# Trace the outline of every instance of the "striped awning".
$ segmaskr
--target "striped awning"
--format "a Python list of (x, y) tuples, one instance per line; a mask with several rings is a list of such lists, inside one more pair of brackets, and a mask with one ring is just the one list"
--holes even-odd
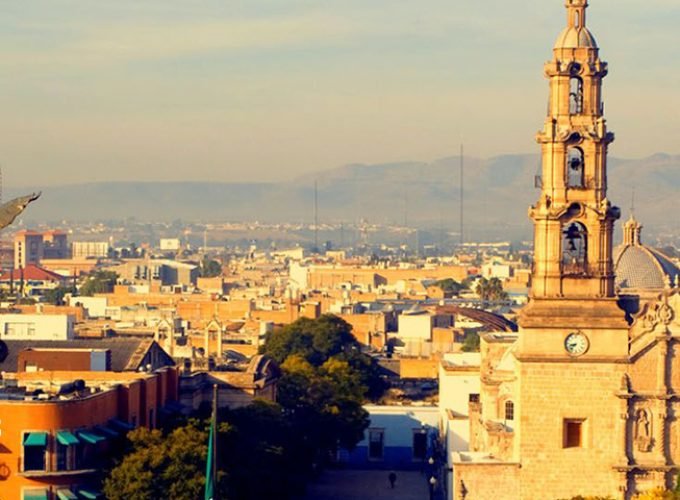
[(117, 418), (114, 418), (109, 421), (110, 424), (119, 429), (123, 431), (128, 431), (134, 429), (134, 426), (124, 421)]
[(56, 494), (58, 499), (61, 500), (76, 500), (79, 498), (78, 497), (71, 489), (67, 488), (61, 488), (56, 490)]
[(30, 432), (25, 435), (24, 440), (24, 446), (47, 446), (47, 432)]
[(117, 431), (108, 426), (104, 425), (97, 425), (93, 428), (96, 430), (101, 434), (106, 436), (110, 438), (116, 438), (120, 436), (120, 433)]
[(79, 489), (78, 490), (78, 495), (86, 499), (90, 499), (94, 500), (102, 498), (102, 494), (98, 492), (93, 490), (81, 488)]
[(57, 431), (56, 435), (57, 441), (61, 444), (65, 446), (70, 446), (79, 444), (79, 440), (75, 435), (68, 431), (62, 430), (64, 431)]
[(90, 444), (96, 444), (100, 442), (105, 440), (106, 438), (100, 435), (88, 430), (89, 431), (78, 431), (79, 438), (86, 442)]

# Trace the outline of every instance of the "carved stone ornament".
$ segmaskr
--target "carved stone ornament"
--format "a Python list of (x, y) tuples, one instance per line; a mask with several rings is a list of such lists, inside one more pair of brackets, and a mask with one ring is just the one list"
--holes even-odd
[(674, 311), (667, 303), (663, 303), (659, 308), (657, 312), (658, 321), (665, 325), (669, 325), (674, 318)]
[(653, 444), (652, 435), (652, 424), (651, 411), (647, 409), (641, 409), (636, 412), (635, 429), (634, 440), (637, 450), (641, 452), (649, 452), (652, 448)]

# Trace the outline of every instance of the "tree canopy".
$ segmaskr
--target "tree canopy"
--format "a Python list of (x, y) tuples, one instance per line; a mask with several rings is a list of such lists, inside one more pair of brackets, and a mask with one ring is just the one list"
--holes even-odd
[[(301, 319), (269, 335), (262, 351), (280, 362), (282, 374), (277, 387), (277, 403), (258, 400), (245, 407), (220, 411), (217, 456), (219, 497), (225, 500), (258, 500), (264, 498), (287, 499), (300, 496), (308, 479), (325, 464), (340, 446), (351, 450), (361, 439), (369, 423), (368, 414), (361, 406), (372, 393), (379, 394), (384, 388), (375, 360), (361, 352), (348, 324), (336, 316), (323, 316), (317, 320)], [(203, 421), (175, 422), (175, 428), (164, 431), (139, 429), (130, 433), (131, 447), (117, 463), (104, 482), (104, 494), (111, 499), (200, 498), (204, 488), (208, 433), (207, 429), (207, 411), (203, 411)]]
[(508, 294), (503, 289), (502, 283), (499, 278), (493, 277), (489, 279), (482, 277), (478, 282), (476, 286), (475, 291), (482, 300), (489, 301), (503, 301), (508, 299)]
[(142, 427), (128, 433), (131, 449), (113, 469), (104, 482), (103, 492), (109, 500), (126, 500), (132, 498), (140, 500), (153, 500), (161, 498), (193, 499), (201, 497), (205, 482), (205, 466), (207, 454), (208, 434), (194, 423), (174, 429), (168, 436), (163, 436), (160, 430), (149, 430)]
[(217, 277), (222, 275), (222, 266), (218, 261), (207, 258), (204, 258), (201, 263), (200, 269), (200, 273), (201, 277)]
[(118, 278), (118, 274), (112, 271), (102, 270), (97, 270), (89, 276), (79, 289), (79, 294), (83, 296), (91, 296), (98, 293), (111, 293), (113, 290)]
[(268, 335), (263, 351), (281, 364), (283, 374), (278, 387), (278, 400), (300, 434), (305, 435), (312, 454), (320, 461), (339, 446), (351, 449), (360, 441), (369, 422), (367, 413), (362, 406), (366, 400), (379, 398), (387, 387), (380, 375), (376, 360), (361, 352), (359, 344), (351, 333), (351, 325), (335, 315), (324, 315), (317, 319), (302, 318)]
[(468, 288), (467, 286), (451, 278), (448, 278), (435, 282), (435, 286), (439, 287), (444, 293), (449, 293), (454, 295), (458, 295), (461, 291)]
[(55, 288), (48, 290), (44, 293), (45, 302), (56, 305), (63, 305), (66, 294), (75, 292), (75, 288), (71, 287), (64, 287), (60, 286)]

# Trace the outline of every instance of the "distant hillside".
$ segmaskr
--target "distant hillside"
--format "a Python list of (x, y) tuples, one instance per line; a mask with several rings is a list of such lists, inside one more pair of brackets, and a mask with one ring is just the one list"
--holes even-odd
[[(352, 222), (364, 217), (370, 222), (406, 224), (412, 226), (457, 228), (459, 213), (459, 158), (445, 158), (431, 163), (408, 162), (372, 165), (350, 165), (301, 177), (290, 182), (237, 184), (190, 182), (176, 183), (148, 183), (136, 182), (69, 185), (41, 188), (44, 196), (29, 208), (26, 217), (32, 220), (109, 220), (133, 217), (143, 220), (256, 220), (273, 222), (286, 221), (312, 222), (314, 180), (319, 184), (319, 219), (331, 222)], [(539, 173), (539, 157), (535, 155), (504, 155), (485, 160), (465, 157), (465, 219), (470, 237), (501, 233), (513, 238), (530, 236), (531, 230), (526, 209), (538, 197), (533, 185), (535, 175)], [(677, 213), (680, 206), (680, 156), (659, 154), (637, 160), (610, 159), (610, 199), (627, 213), (631, 202), (632, 186), (636, 186), (636, 214), (649, 231), (678, 230)], [(7, 193), (6, 199), (18, 193)]]

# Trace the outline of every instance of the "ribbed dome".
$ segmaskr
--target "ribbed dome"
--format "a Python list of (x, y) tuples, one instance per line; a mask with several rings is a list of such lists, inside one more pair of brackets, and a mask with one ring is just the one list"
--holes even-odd
[(616, 248), (614, 261), (616, 277), (615, 284), (618, 289), (638, 289), (642, 290), (663, 289), (669, 284), (675, 284), (680, 274), (680, 269), (667, 257), (660, 252), (641, 243), (641, 235), (642, 227), (632, 215), (624, 225), (624, 243)]
[(573, 26), (568, 26), (561, 32), (556, 41), (554, 48), (559, 49), (593, 48), (597, 48), (597, 43), (591, 32), (585, 27), (578, 28)]
[(615, 268), (616, 278), (615, 283), (617, 288), (624, 289), (664, 289), (669, 283), (674, 283), (680, 273), (680, 269), (661, 253), (651, 248), (641, 245), (622, 245), (616, 249)]

